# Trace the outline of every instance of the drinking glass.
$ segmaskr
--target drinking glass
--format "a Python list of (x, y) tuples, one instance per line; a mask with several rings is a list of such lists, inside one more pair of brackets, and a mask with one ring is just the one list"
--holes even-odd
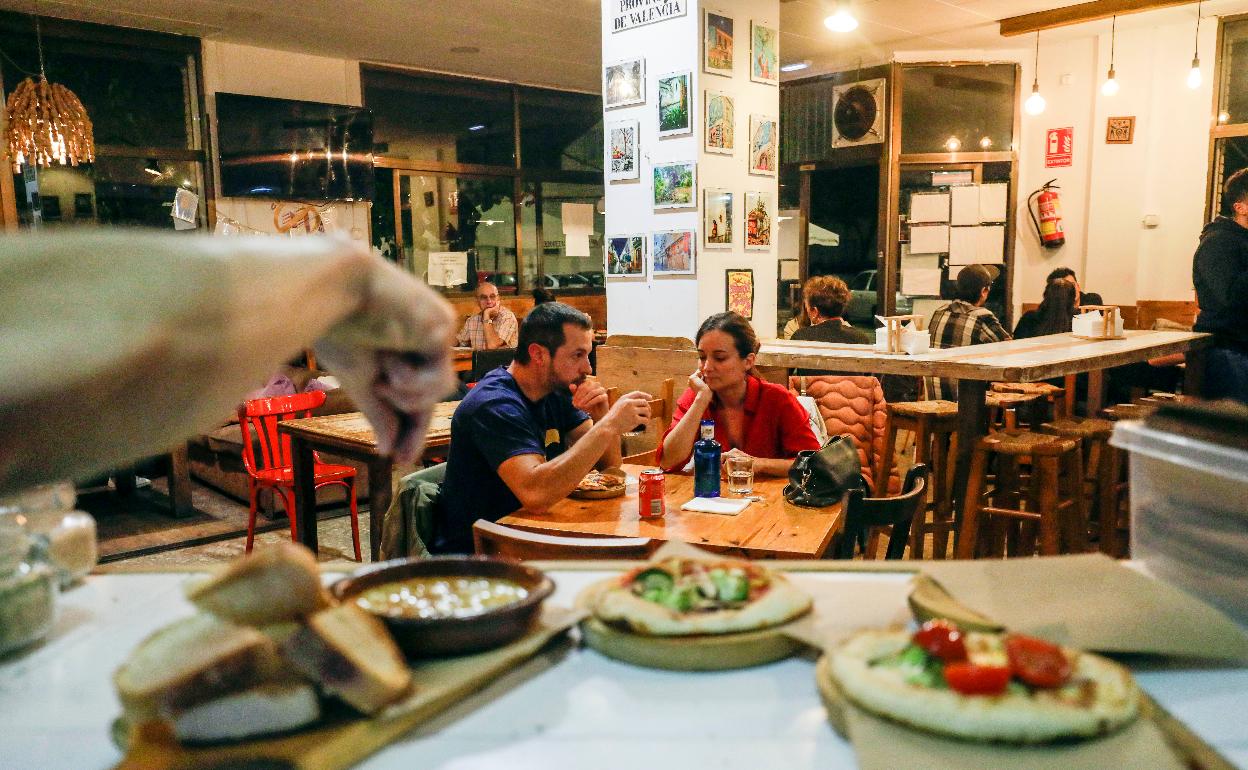
[(745, 495), (752, 493), (754, 472), (752, 457), (733, 456), (726, 460), (729, 485), (729, 493)]

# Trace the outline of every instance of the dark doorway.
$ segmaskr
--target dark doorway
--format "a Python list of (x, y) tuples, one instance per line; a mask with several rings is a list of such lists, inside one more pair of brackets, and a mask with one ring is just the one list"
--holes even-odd
[(807, 245), (807, 276), (836, 275), (845, 280), (853, 292), (853, 299), (847, 313), (847, 321), (867, 329), (874, 329), (875, 296), (878, 283), (874, 274), (877, 267), (879, 200), (879, 166), (873, 164), (862, 166), (808, 172), (810, 188)]

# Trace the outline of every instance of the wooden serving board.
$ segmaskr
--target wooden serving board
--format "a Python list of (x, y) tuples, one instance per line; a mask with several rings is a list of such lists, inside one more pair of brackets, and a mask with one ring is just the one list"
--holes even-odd
[(582, 622), (581, 631), (588, 646), (609, 657), (643, 667), (688, 671), (707, 671), (737, 669), (762, 665), (789, 657), (805, 648), (805, 644), (786, 634), (783, 626), (741, 633), (688, 636), (648, 636), (616, 629), (591, 616)]
[(414, 690), (411, 696), (368, 719), (349, 713), (347, 709), (327, 709), (328, 716), (315, 726), (291, 734), (236, 743), (195, 747), (178, 744), (163, 723), (147, 723), (121, 731), (128, 734), (127, 756), (116, 766), (119, 770), (188, 770), (192, 768), (222, 768), (249, 765), (307, 770), (335, 770), (351, 767), (464, 698), (483, 689), (494, 679), (537, 654), (550, 641), (570, 629), (584, 614), (579, 611), (547, 605), (535, 627), (526, 635), (504, 647), (468, 656), (413, 663)]

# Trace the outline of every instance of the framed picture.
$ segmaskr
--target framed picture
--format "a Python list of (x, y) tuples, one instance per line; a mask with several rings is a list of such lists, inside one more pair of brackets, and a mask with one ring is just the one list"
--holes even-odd
[(703, 45), (704, 51), (703, 68), (705, 72), (731, 77), (733, 73), (734, 55), (734, 22), (732, 18), (715, 13), (709, 10), (704, 10), (704, 38)]
[(748, 320), (752, 319), (752, 313), (754, 297), (754, 282), (752, 269), (727, 269), (726, 274), (726, 307), (727, 311), (738, 313)]
[(696, 162), (671, 162), (669, 163), (656, 163), (653, 167), (653, 207), (657, 209), (674, 208), (683, 208), (696, 206), (695, 192), (696, 188)]
[(669, 73), (659, 77), (657, 106), (658, 114), (658, 133), (659, 137), (692, 133), (691, 110), (691, 71)]
[(607, 109), (645, 103), (645, 58), (638, 58), (610, 64), (604, 68), (604, 108)]
[(704, 193), (705, 198), (703, 228), (706, 248), (731, 248), (733, 240), (733, 226), (734, 216), (732, 191), (720, 188), (707, 188)]
[(733, 97), (722, 92), (707, 90), (705, 94), (706, 123), (705, 150), (709, 153), (732, 154), (735, 146), (735, 105)]
[(610, 277), (643, 277), (645, 273), (645, 244), (646, 238), (644, 234), (607, 236), (607, 247), (604, 253), (605, 263), (605, 276)]
[(766, 83), (778, 85), (779, 80), (778, 46), (778, 35), (776, 30), (751, 21), (751, 56), (750, 79), (755, 82)]
[(608, 123), (607, 156), (607, 181), (634, 180), (639, 179), (639, 122), (635, 120), (626, 120)]
[(755, 191), (745, 191), (744, 196), (745, 224), (745, 250), (770, 250), (772, 243), (772, 226), (775, 219), (775, 207), (773, 194), (769, 192)]
[(656, 276), (663, 275), (695, 275), (695, 233), (689, 229), (651, 232), (651, 254), (652, 274)]
[(749, 120), (749, 173), (758, 175), (775, 176), (777, 164), (777, 142), (778, 124), (774, 118), (751, 114)]
[(1107, 118), (1106, 144), (1131, 144), (1133, 140), (1135, 116), (1121, 116)]

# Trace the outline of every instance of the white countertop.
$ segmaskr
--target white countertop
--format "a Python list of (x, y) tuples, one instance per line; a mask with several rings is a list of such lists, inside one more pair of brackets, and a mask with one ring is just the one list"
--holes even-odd
[[(718, 673), (681, 673), (642, 669), (615, 662), (591, 650), (561, 646), (542, 655), (360, 765), (365, 768), (476, 769), (635, 768), (817, 769), (855, 768), (855, 752), (829, 727), (813, 681), (813, 658), (795, 658), (755, 669)], [(0, 663), (0, 766), (18, 768), (104, 768), (121, 759), (109, 736), (110, 721), (121, 711), (110, 682), (112, 672), (144, 635), (193, 610), (181, 593), (186, 574), (95, 575), (63, 596), (56, 627), (50, 640)], [(1161, 704), (1237, 765), (1248, 768), (1248, 669), (1184, 668), (1137, 670), (1139, 683)], [(830, 581), (844, 587), (844, 604), (836, 607), (846, 624), (876, 625), (908, 617), (905, 600), (909, 573), (794, 573), (795, 581)], [(551, 601), (570, 605), (578, 590), (608, 572), (552, 571), (558, 589)]]

